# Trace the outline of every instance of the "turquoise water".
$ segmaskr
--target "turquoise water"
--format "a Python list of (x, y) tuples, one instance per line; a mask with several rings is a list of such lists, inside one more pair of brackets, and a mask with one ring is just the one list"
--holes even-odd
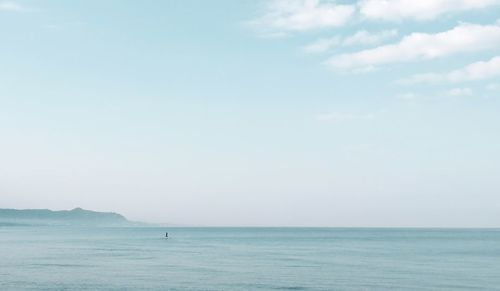
[[(25, 227), (3, 226), (0, 230), (0, 290), (139, 290), (143, 289), (164, 290), (401, 290), (500, 290), (500, 230), (394, 229), (276, 228), (80, 228), (58, 227)], [(165, 231), (169, 232), (170, 239), (163, 238)]]

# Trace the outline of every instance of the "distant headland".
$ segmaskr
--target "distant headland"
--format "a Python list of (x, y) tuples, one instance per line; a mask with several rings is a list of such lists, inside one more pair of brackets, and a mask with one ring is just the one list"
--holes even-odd
[(8, 226), (21, 225), (42, 225), (95, 226), (127, 226), (142, 225), (142, 223), (133, 222), (128, 220), (121, 214), (110, 212), (99, 212), (87, 210), (80, 208), (75, 208), (71, 210), (66, 210), (56, 211), (45, 209), (0, 209), (0, 225)]

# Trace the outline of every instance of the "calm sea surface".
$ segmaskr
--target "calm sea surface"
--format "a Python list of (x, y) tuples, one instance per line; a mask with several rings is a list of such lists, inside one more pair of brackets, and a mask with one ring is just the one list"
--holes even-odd
[[(168, 290), (400, 290), (500, 290), (500, 230), (393, 229), (283, 228), (93, 228), (0, 226), (0, 290), (139, 290), (143, 289)], [(164, 238), (165, 231), (169, 232), (169, 240)]]

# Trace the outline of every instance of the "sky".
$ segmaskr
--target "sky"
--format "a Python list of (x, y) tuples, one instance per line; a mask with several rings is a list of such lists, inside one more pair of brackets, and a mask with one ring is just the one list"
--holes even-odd
[(392, 0), (326, 1), (312, 0), (124, 1), (0, 0), (0, 208), (88, 209), (119, 212), (132, 220), (202, 226), (460, 227), (500, 227), (500, 0)]

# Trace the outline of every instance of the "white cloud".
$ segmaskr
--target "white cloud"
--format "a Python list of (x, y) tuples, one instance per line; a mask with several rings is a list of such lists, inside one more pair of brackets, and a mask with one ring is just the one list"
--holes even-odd
[(17, 3), (16, 2), (8, 1), (0, 1), (0, 11), (22, 11), (23, 9), (23, 7)]
[(365, 0), (360, 2), (359, 6), (360, 14), (367, 19), (378, 20), (384, 20), (395, 21), (407, 19), (420, 20), (430, 20), (446, 13), (471, 10), (476, 9), (482, 9), (500, 4), (500, 0)]
[(397, 36), (398, 31), (394, 29), (392, 30), (386, 30), (376, 33), (372, 33), (365, 30), (361, 30), (350, 36), (344, 38), (336, 37), (319, 39), (319, 40), (303, 47), (304, 51), (311, 53), (320, 53), (325, 52), (331, 49), (336, 46), (340, 46), (344, 47), (362, 45), (375, 45), (380, 43), (390, 38)]
[(319, 114), (316, 116), (316, 120), (321, 121), (335, 122), (342, 121), (363, 120), (370, 120), (374, 118), (375, 118), (375, 114), (370, 113), (368, 114), (361, 114), (345, 113), (334, 112), (330, 113)]
[(459, 82), (481, 80), (500, 76), (500, 56), (496, 56), (489, 60), (472, 63), (463, 68), (444, 73), (429, 73), (413, 75), (410, 78), (399, 81), (399, 83), (406, 84), (431, 83), (436, 82)]
[(355, 12), (355, 5), (340, 5), (330, 1), (308, 0), (274, 0), (269, 2), (266, 13), (260, 18), (250, 22), (251, 25), (264, 32), (269, 33), (297, 31), (305, 31), (315, 29), (337, 27), (344, 25), (352, 18)]
[(473, 91), (469, 88), (453, 88), (446, 92), (446, 95), (453, 97), (467, 96), (471, 96), (473, 93)]
[(378, 33), (371, 33), (367, 31), (363, 30), (356, 32), (355, 34), (344, 39), (342, 43), (343, 46), (368, 45), (375, 45), (381, 43), (386, 40), (398, 35), (398, 31), (395, 29), (390, 30), (385, 30)]
[(338, 37), (334, 37), (332, 38), (325, 38), (317, 40), (317, 41), (303, 47), (303, 51), (310, 53), (320, 53), (325, 52), (329, 50), (333, 47), (340, 44), (341, 42), (340, 38)]
[(331, 57), (327, 62), (328, 65), (335, 69), (359, 70), (360, 69), (370, 68), (381, 65), (399, 62), (405, 62), (420, 59), (433, 59), (447, 56), (459, 53), (470, 52), (498, 48), (500, 44), (500, 24), (488, 25), (482, 25), (462, 23), (450, 30), (434, 34), (424, 33), (413, 33), (403, 38), (399, 43), (381, 46), (353, 53), (349, 53)]

